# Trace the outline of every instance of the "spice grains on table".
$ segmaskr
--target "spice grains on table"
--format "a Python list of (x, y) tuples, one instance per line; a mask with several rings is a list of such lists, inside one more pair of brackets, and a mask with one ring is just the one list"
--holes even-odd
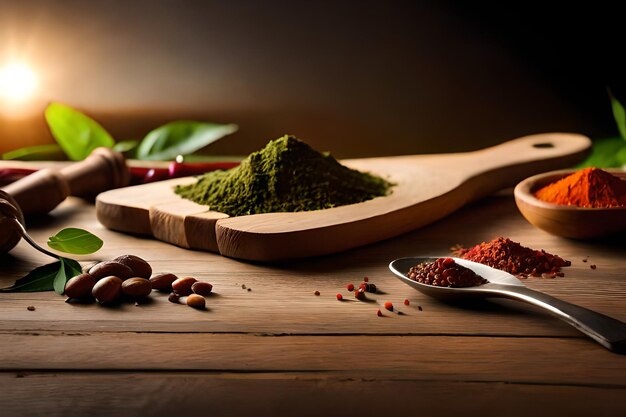
[[(428, 227), (399, 237), (337, 255), (278, 264), (245, 263), (202, 252), (184, 250), (160, 242), (119, 234), (97, 225), (92, 207), (74, 198), (60, 205), (45, 224), (33, 224), (29, 230), (39, 242), (61, 227), (71, 225), (93, 230), (107, 242), (98, 256), (107, 260), (128, 252), (148, 260), (155, 270), (195, 276), (213, 284), (212, 295), (207, 297), (206, 311), (179, 307), (167, 302), (167, 294), (153, 294), (151, 303), (137, 307), (131, 304), (105, 308), (92, 305), (68, 305), (54, 292), (0, 294), (0, 342), (3, 415), (97, 415), (265, 415), (288, 416), (409, 414), (434, 416), (455, 414), (508, 415), (623, 415), (626, 411), (626, 356), (610, 353), (559, 321), (529, 306), (504, 300), (449, 305), (429, 299), (393, 277), (386, 268), (389, 261), (400, 256), (444, 256), (453, 242), (468, 245), (502, 236), (555, 253), (572, 262), (565, 277), (557, 279), (527, 278), (527, 286), (626, 321), (623, 242), (587, 243), (556, 238), (530, 226), (518, 213), (510, 196), (488, 198)], [(46, 259), (21, 244), (8, 256), (2, 258), (1, 285), (6, 285)], [(346, 283), (359, 283), (367, 275), (380, 291), (361, 302), (352, 298), (338, 303), (334, 295), (345, 290)], [(383, 304), (388, 301), (405, 314), (387, 314)], [(387, 316), (377, 317), (379, 308)]]

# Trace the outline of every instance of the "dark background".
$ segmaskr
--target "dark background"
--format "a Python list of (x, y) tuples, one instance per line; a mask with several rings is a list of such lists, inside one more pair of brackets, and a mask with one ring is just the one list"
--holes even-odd
[[(472, 150), (526, 134), (550, 131), (580, 132), (596, 138), (616, 135), (606, 89), (609, 85), (620, 98), (623, 94), (623, 13), (598, 1), (572, 4), (520, 2), (308, 1), (164, 1), (14, 1), (0, 0), (0, 60), (9, 53), (23, 54), (42, 74), (41, 101), (58, 100), (80, 108), (99, 120), (118, 139), (138, 138), (161, 123), (180, 117), (239, 123), (239, 133), (210, 147), (207, 151), (218, 154), (246, 154), (283, 133), (292, 133), (321, 150), (330, 150), (340, 157)], [(0, 150), (51, 140), (42, 121), (43, 104), (29, 117), (0, 116)]]

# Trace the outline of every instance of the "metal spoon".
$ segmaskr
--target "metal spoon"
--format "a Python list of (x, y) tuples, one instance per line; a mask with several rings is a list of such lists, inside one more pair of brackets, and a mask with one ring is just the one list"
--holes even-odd
[(544, 309), (571, 325), (608, 349), (617, 353), (626, 353), (626, 323), (582, 307), (561, 300), (541, 292), (527, 288), (523, 283), (514, 276), (506, 272), (498, 270), (482, 264), (458, 258), (453, 258), (456, 263), (469, 269), (486, 279), (488, 283), (479, 286), (462, 288), (442, 287), (423, 284), (409, 279), (406, 275), (411, 267), (423, 262), (433, 262), (437, 258), (428, 258), (413, 257), (396, 259), (389, 264), (389, 268), (400, 280), (427, 295), (438, 299), (447, 300), (459, 299), (469, 297), (479, 298), (484, 297), (492, 297), (507, 298), (528, 303)]

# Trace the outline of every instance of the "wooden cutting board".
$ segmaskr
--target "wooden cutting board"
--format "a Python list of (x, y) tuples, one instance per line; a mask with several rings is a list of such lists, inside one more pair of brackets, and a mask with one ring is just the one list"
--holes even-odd
[(288, 213), (276, 213), (231, 217), (179, 197), (172, 190), (175, 185), (193, 183), (196, 178), (189, 177), (113, 190), (99, 194), (96, 203), (98, 220), (108, 228), (123, 232), (150, 236), (182, 247), (217, 252), (225, 256), (253, 261), (272, 261), (330, 254), (389, 238), (413, 230), (442, 218), (468, 203), (503, 188), (510, 187), (528, 176), (542, 172), (571, 166), (583, 158), (591, 146), (590, 140), (582, 135), (561, 133), (547, 133), (515, 139), (493, 147), (466, 153), (401, 156), (345, 160), (340, 161), (349, 167), (378, 174), (396, 184), (389, 196), (376, 198), (362, 203), (315, 211)]

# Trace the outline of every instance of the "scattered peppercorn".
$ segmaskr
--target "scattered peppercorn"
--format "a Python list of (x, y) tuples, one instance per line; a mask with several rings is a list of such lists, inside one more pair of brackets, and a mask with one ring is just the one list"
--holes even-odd
[(356, 299), (360, 300), (364, 300), (366, 297), (365, 298), (365, 293), (364, 289), (360, 288), (358, 290), (354, 291), (354, 295)]
[(354, 284), (350, 283), (349, 284), (348, 283), (346, 287), (347, 289), (347, 290), (351, 292), (354, 291)]
[(247, 288), (248, 293), (249, 292), (253, 290), (251, 288)]
[(591, 264), (590, 267), (590, 268), (595, 270), (597, 267), (595, 264)]
[(31, 305), (32, 306), (28, 306), (27, 309), (29, 311), (35, 311), (36, 309), (35, 307)]
[(369, 282), (369, 277), (365, 276), (363, 280), (365, 282)]
[(461, 258), (480, 263), (523, 277), (533, 276), (537, 277), (544, 273), (554, 273), (559, 272), (562, 267), (570, 266), (571, 262), (564, 259), (556, 255), (548, 253), (543, 250), (536, 250), (523, 246), (519, 243), (503, 237), (499, 237), (489, 242), (484, 242), (468, 249), (458, 248), (453, 253)]
[(424, 311), (423, 310), (422, 306), (418, 306), (418, 310), (420, 311)]
[(342, 301), (343, 299), (343, 298), (342, 294), (338, 293), (336, 296), (337, 300)]
[(408, 306), (409, 304), (410, 306), (410, 301), (407, 299), (404, 300), (404, 305)]
[(383, 314), (380, 309), (378, 309), (377, 314), (378, 317), (382, 317), (383, 315)]
[(471, 270), (458, 264), (451, 258), (439, 258), (432, 262), (419, 264), (411, 268), (407, 274), (407, 277), (423, 284), (445, 287), (469, 287), (481, 285), (489, 282)]
[(247, 288), (245, 284), (242, 284), (241, 287), (242, 289), (246, 289)]
[(393, 311), (394, 309), (392, 302), (388, 301), (387, 300), (384, 304), (384, 308), (390, 311)]
[(319, 296), (320, 294), (320, 292), (316, 290), (314, 293), (314, 295)]
[(582, 262), (586, 263), (587, 261), (588, 263), (588, 258), (584, 258), (583, 260), (582, 258)]

